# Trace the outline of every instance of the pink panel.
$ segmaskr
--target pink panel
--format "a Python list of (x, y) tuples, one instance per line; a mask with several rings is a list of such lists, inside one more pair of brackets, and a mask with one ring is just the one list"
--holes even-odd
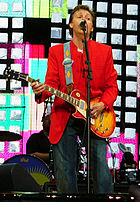
[[(111, 142), (119, 143), (128, 144), (134, 144), (135, 146), (135, 152), (134, 159), (138, 164), (138, 135), (136, 132), (135, 139), (129, 139), (125, 138), (125, 137), (124, 133), (121, 133), (120, 138), (116, 137), (118, 138), (113, 138), (113, 139), (109, 141)], [(120, 149), (118, 154), (117, 152), (116, 154), (116, 158), (120, 159), (119, 160), (119, 162), (121, 161), (123, 156), (123, 153)], [(108, 149), (107, 158), (112, 158), (111, 155), (111, 153), (109, 153), (109, 146)]]
[(45, 58), (45, 52), (44, 45), (30, 45), (29, 58)]
[(16, 155), (22, 154), (23, 141), (22, 143), (23, 140), (22, 139), (17, 141), (21, 142), (20, 143), (20, 152), (17, 153), (13, 152), (9, 153), (9, 142), (5, 142), (5, 152), (3, 153), (1, 153), (0, 157), (5, 159), (4, 160), (4, 161)]

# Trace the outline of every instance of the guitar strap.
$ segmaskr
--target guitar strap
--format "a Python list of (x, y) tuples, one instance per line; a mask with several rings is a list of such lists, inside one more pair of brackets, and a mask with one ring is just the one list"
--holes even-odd
[(70, 42), (66, 42), (65, 44), (64, 42), (64, 60), (62, 64), (64, 65), (65, 70), (66, 86), (68, 93), (69, 94), (72, 92), (73, 88), (73, 77), (72, 68), (73, 60), (71, 59), (70, 46)]

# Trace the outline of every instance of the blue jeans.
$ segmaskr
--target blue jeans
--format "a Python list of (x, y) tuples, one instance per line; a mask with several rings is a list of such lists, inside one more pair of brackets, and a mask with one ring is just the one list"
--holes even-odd
[[(78, 193), (77, 182), (77, 159), (78, 151), (77, 153), (78, 147), (77, 140), (77, 136), (81, 136), (81, 134), (83, 134), (84, 127), (79, 120), (75, 119), (76, 118), (71, 117), (68, 122), (62, 137), (58, 143), (53, 145), (54, 168), (55, 179), (58, 192), (59, 193), (68, 193), (72, 194), (74, 193)], [(107, 164), (106, 156), (107, 152), (107, 144), (105, 140), (101, 138), (97, 138), (91, 135), (91, 174), (93, 181), (93, 189), (94, 193), (99, 194), (103, 193), (101, 194), (113, 193), (113, 189), (111, 173)]]

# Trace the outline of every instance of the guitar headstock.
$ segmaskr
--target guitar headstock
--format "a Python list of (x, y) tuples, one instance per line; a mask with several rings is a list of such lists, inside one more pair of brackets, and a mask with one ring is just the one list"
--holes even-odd
[(4, 77), (7, 79), (12, 79), (22, 81), (23, 81), (29, 82), (38, 81), (28, 76), (28, 74), (21, 73), (11, 69), (9, 66), (7, 69), (6, 67), (3, 73)]
[(7, 79), (11, 79), (20, 80), (20, 72), (15, 72), (17, 71), (13, 70), (9, 67), (7, 69), (6, 67), (3, 73), (4, 77)]
[(26, 80), (27, 75), (21, 73), (11, 69), (9, 66), (7, 69), (6, 67), (3, 73), (4, 77), (7, 79), (22, 80)]

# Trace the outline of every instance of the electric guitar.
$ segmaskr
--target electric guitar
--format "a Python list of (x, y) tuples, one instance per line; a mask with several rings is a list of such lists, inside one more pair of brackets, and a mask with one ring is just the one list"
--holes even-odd
[[(70, 95), (69, 95), (58, 90), (50, 86), (46, 85), (45, 88), (45, 90), (54, 95), (64, 100), (69, 103), (75, 107), (75, 111), (72, 115), (76, 118), (83, 119), (86, 121), (86, 115), (87, 103), (85, 98), (79, 90), (73, 90)], [(115, 128), (116, 124), (116, 117), (113, 108), (110, 110), (105, 110), (96, 117), (98, 118), (91, 118), (91, 130), (98, 136), (102, 138), (108, 138), (113, 132)], [(4, 70), (4, 74), (5, 78), (13, 79), (18, 80), (23, 80), (31, 83), (35, 81), (37, 81), (36, 80), (23, 73), (17, 72), (8, 67)], [(91, 100), (90, 104), (92, 105), (98, 103), (100, 99), (101, 98), (97, 98), (92, 100)]]

